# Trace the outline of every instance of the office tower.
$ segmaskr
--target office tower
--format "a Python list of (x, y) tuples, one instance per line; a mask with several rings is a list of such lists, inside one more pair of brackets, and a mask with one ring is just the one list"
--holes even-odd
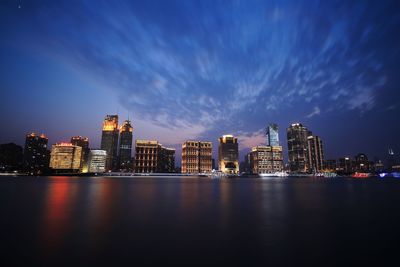
[(24, 154), (24, 168), (29, 174), (34, 175), (39, 175), (44, 173), (48, 169), (49, 163), (49, 153), (47, 149), (48, 139), (44, 134), (38, 135), (32, 133), (27, 135), (26, 136)]
[(163, 147), (158, 141), (152, 140), (136, 140), (135, 145), (135, 153), (136, 151), (135, 160), (135, 173), (156, 173), (175, 172), (175, 149)]
[(0, 171), (15, 171), (20, 170), (22, 169), (23, 155), (23, 151), (22, 147), (13, 143), (8, 143), (6, 144), (1, 144), (0, 147)]
[(86, 137), (79, 136), (75, 136), (71, 138), (71, 144), (76, 146), (80, 146), (82, 149), (81, 157), (82, 155), (81, 162), (81, 166), (80, 168), (84, 174), (85, 173), (88, 172), (88, 160), (90, 148), (89, 147), (89, 139)]
[(255, 174), (272, 173), (277, 172), (281, 172), (283, 169), (283, 161), (282, 146), (257, 146), (252, 148), (252, 150), (250, 153), (250, 164), (251, 172)]
[(105, 172), (106, 160), (107, 159), (106, 152), (105, 150), (100, 150), (96, 149), (94, 150), (90, 150), (88, 160), (88, 172), (93, 173), (103, 173)]
[(288, 155), (289, 165), (290, 171), (295, 172), (308, 172), (308, 166), (307, 162), (308, 158), (307, 153), (308, 136), (312, 135), (310, 131), (306, 127), (299, 123), (295, 123), (288, 127), (287, 130)]
[(370, 163), (366, 154), (362, 153), (360, 153), (355, 156), (355, 165), (353, 171), (360, 172), (369, 172), (370, 170)]
[(236, 138), (231, 135), (223, 135), (223, 136), (219, 138), (219, 145), (218, 154), (219, 168), (222, 172), (230, 174), (235, 174), (239, 173), (238, 152), (238, 143), (237, 138)]
[(212, 168), (212, 142), (196, 141), (185, 141), (182, 145), (182, 173), (198, 173), (211, 172)]
[(274, 123), (270, 123), (266, 130), (267, 146), (279, 146), (279, 138), (278, 125)]
[(307, 140), (308, 144), (307, 145), (307, 149), (308, 163), (309, 171), (315, 172), (319, 172), (323, 170), (324, 155), (322, 143), (321, 139), (317, 136), (308, 136)]
[(121, 170), (128, 171), (132, 171), (133, 167), (132, 156), (133, 128), (130, 121), (129, 120), (125, 120), (123, 124), (121, 125), (120, 130), (119, 152), (119, 167)]
[(79, 172), (81, 167), (82, 151), (82, 147), (74, 145), (71, 143), (57, 143), (52, 146), (50, 157), (50, 168), (54, 171), (58, 173), (71, 173), (69, 172), (75, 173)]
[(337, 161), (334, 159), (327, 159), (326, 161), (325, 159), (323, 166), (324, 166), (324, 170), (328, 172), (336, 172), (337, 165)]
[(351, 159), (349, 158), (351, 157), (345, 157), (343, 158), (339, 158), (337, 166), (337, 172), (341, 174), (349, 174), (351, 173), (353, 168)]
[(101, 150), (105, 150), (107, 154), (106, 167), (106, 171), (112, 170), (116, 169), (118, 160), (117, 156), (118, 140), (118, 115), (107, 115), (103, 122), (102, 134), (101, 145)]
[(164, 173), (171, 173), (175, 172), (175, 149), (173, 148), (169, 148), (161, 146), (160, 153), (160, 159), (159, 163), (158, 170), (157, 172)]

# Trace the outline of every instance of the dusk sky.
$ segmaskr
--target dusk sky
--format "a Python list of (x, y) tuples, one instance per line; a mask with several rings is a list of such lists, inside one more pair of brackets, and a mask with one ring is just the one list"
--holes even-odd
[(134, 126), (134, 139), (157, 139), (164, 145), (177, 148), (176, 161), (180, 162), (180, 145), (185, 140), (196, 139), (213, 141), (215, 155), (217, 150), (217, 138), (223, 134), (232, 134), (240, 138), (240, 161), (251, 146), (265, 144), (264, 129), (269, 122), (279, 124), (281, 142), (287, 160), (286, 129), (291, 123), (301, 122), (322, 139), (325, 149), (325, 158), (332, 158), (364, 152), (373, 160), (375, 156), (385, 159), (389, 147), (400, 154), (400, 1), (169, 1), (6, 1), (0, 1), (0, 112), (1, 124), (0, 143), (11, 142), (23, 145), (25, 134), (33, 131), (47, 134), (50, 144), (66, 140), (75, 135), (89, 136), (92, 148), (100, 147), (102, 120), (106, 114), (119, 114), (121, 122), (129, 116)]

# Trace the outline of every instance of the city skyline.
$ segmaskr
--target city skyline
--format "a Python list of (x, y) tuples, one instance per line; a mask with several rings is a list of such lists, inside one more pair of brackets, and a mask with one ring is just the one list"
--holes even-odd
[(253, 146), (265, 144), (265, 128), (268, 122), (276, 122), (280, 127), (280, 140), (287, 162), (287, 142), (284, 130), (290, 123), (301, 122), (319, 135), (324, 143), (324, 152), (327, 159), (366, 153), (372, 159), (376, 156), (384, 160), (389, 148), (400, 151), (397, 135), (400, 126), (395, 122), (399, 113), (398, 87), (400, 83), (397, 64), (399, 58), (400, 39), (397, 26), (399, 6), (397, 2), (351, 4), (343, 0), (335, 3), (307, 2), (264, 3), (256, 1), (246, 2), (179, 2), (121, 3), (116, 5), (100, 1), (71, 4), (67, 1), (47, 2), (27, 2), (5, 1), (0, 4), (1, 23), (0, 34), (4, 37), (0, 44), (0, 77), (2, 81), (1, 97), (4, 103), (0, 108), (1, 118), (5, 126), (0, 137), (0, 143), (13, 142), (23, 146), (25, 134), (30, 132), (45, 133), (50, 141), (49, 146), (77, 135), (89, 137), (92, 148), (101, 148), (99, 131), (104, 114), (119, 114), (122, 119), (131, 118), (134, 129), (133, 139), (157, 140), (164, 145), (175, 148), (177, 156), (181, 154), (181, 145), (186, 140), (209, 140), (218, 148), (218, 137), (228, 133), (238, 137), (240, 161)]

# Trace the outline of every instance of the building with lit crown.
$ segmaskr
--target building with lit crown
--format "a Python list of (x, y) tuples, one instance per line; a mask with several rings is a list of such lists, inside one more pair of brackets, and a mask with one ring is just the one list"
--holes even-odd
[(74, 145), (71, 143), (57, 143), (52, 146), (50, 157), (50, 167), (54, 172), (61, 173), (76, 173), (80, 172), (81, 168), (82, 151), (82, 147)]
[(308, 136), (307, 139), (307, 153), (308, 161), (307, 159), (309, 171), (316, 172), (320, 172), (323, 170), (324, 154), (322, 143), (322, 140), (317, 136)]
[(299, 123), (295, 123), (288, 127), (287, 130), (288, 157), (290, 171), (295, 172), (308, 172), (309, 168), (308, 163), (308, 154), (307, 156), (308, 148), (308, 136), (313, 135), (306, 127)]
[(133, 167), (132, 156), (132, 152), (133, 132), (133, 128), (130, 121), (129, 120), (125, 120), (123, 124), (121, 125), (120, 130), (119, 151), (119, 168), (124, 171), (132, 171)]
[(107, 152), (106, 169), (107, 171), (116, 169), (118, 161), (117, 153), (119, 132), (118, 127), (118, 115), (107, 115), (103, 122), (102, 132), (101, 145), (101, 150), (105, 150)]
[(182, 164), (181, 173), (203, 173), (212, 171), (212, 142), (196, 141), (185, 141), (182, 145)]
[(239, 164), (238, 157), (239, 159), (238, 146), (238, 140), (232, 135), (223, 135), (223, 136), (219, 138), (218, 159), (219, 166), (219, 170), (225, 173), (230, 174), (238, 174), (239, 172)]
[(89, 146), (89, 139), (86, 137), (79, 136), (75, 136), (71, 138), (71, 141), (72, 145), (79, 146), (83, 149), (82, 150), (81, 157), (82, 155), (81, 163), (81, 167), (80, 167), (83, 173), (89, 172), (88, 171), (88, 158), (90, 149)]
[(175, 172), (175, 149), (163, 147), (158, 141), (152, 140), (136, 140), (135, 145), (135, 173), (158, 173)]
[(50, 155), (48, 149), (47, 150), (48, 144), (48, 138), (44, 134), (38, 135), (34, 133), (26, 135), (25, 144), (23, 164), (24, 166), (24, 170), (30, 174), (35, 175), (43, 174), (48, 168)]
[(106, 169), (106, 158), (107, 160), (106, 151), (104, 150), (99, 150), (97, 149), (93, 150), (93, 149), (89, 152), (88, 163), (88, 172), (93, 173), (104, 173)]

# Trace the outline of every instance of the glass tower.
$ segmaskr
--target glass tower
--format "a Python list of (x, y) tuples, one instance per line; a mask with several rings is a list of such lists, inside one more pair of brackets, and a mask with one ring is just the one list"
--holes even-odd
[(267, 146), (279, 146), (279, 138), (278, 125), (274, 123), (270, 123), (266, 130)]

